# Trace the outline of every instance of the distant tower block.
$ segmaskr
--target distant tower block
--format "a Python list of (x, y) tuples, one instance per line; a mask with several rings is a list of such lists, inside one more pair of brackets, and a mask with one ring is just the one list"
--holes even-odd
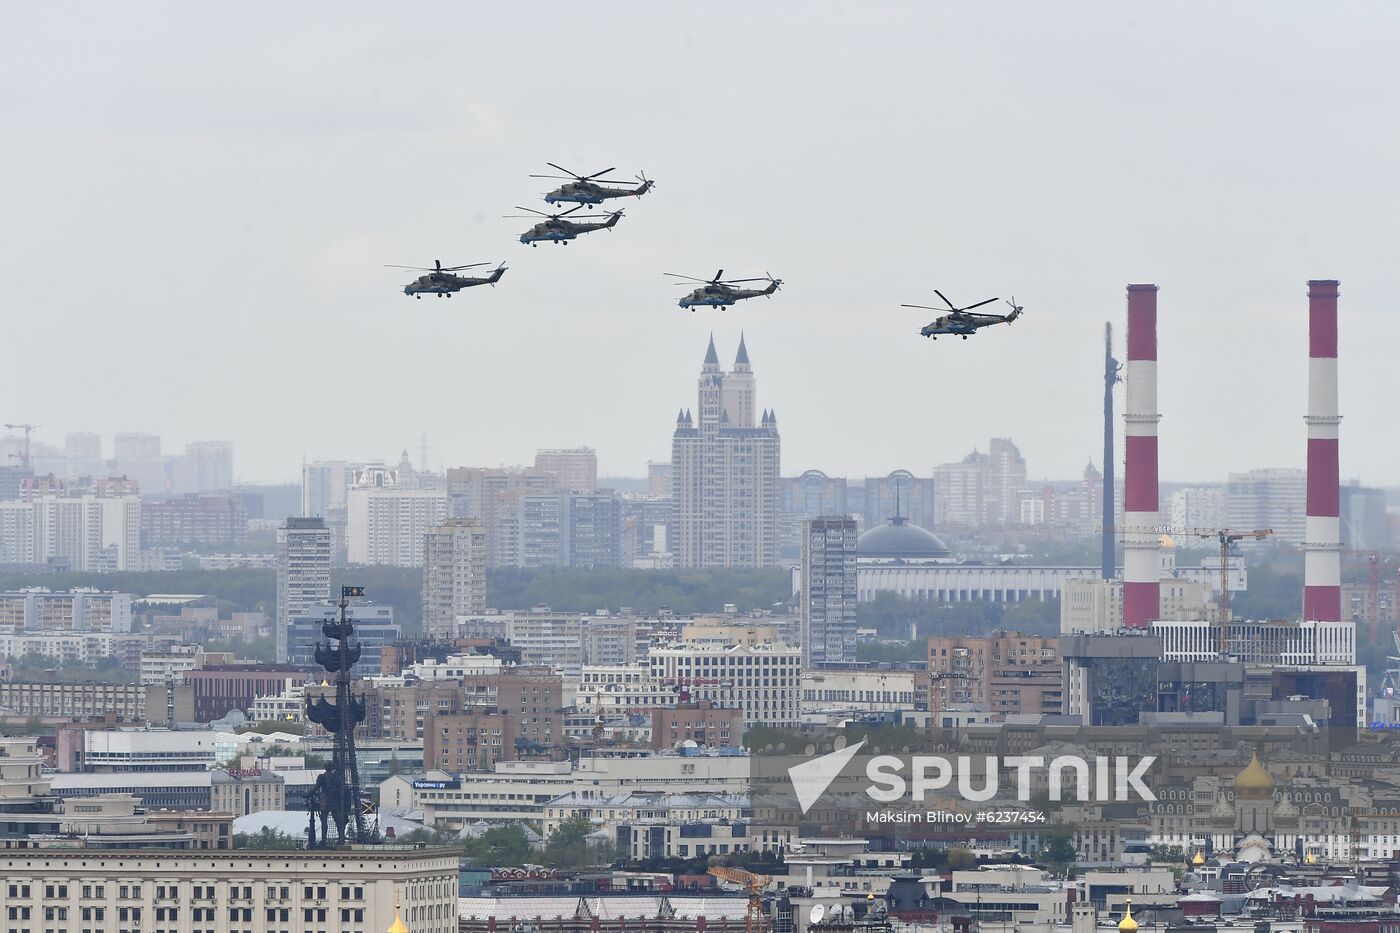
[(1339, 282), (1334, 280), (1309, 280), (1309, 404), (1307, 417), (1307, 488), (1306, 501), (1304, 621), (1341, 621), (1340, 567), (1339, 474), (1338, 440), (1340, 419), (1338, 401), (1337, 352)]
[(1142, 629), (1160, 617), (1160, 593), (1159, 534), (1154, 530), (1159, 521), (1158, 478), (1157, 343), (1156, 338), (1157, 286), (1150, 284), (1128, 285), (1128, 305), (1125, 424), (1125, 463), (1123, 603), (1125, 628)]

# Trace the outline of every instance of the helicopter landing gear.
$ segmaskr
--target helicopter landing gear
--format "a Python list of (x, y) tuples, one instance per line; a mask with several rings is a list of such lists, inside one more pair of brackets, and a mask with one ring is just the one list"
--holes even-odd
[(968, 335), (962, 335), (962, 339), (964, 340), (968, 339)]

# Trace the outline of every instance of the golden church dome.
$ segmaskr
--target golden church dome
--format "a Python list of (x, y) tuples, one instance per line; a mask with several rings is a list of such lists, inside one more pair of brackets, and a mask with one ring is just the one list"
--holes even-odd
[(1126, 903), (1125, 912), (1123, 917), (1118, 924), (1118, 930), (1122, 933), (1135, 933), (1138, 929), (1138, 924), (1131, 914), (1131, 899), (1129, 898)]
[(1274, 780), (1267, 770), (1260, 763), (1256, 752), (1252, 756), (1249, 764), (1234, 778), (1234, 786), (1236, 797), (1252, 798), (1256, 799), (1271, 797), (1275, 786)]
[(1202, 852), (1199, 849), (1191, 859), (1191, 864), (1197, 868), (1206, 864), (1206, 860)]

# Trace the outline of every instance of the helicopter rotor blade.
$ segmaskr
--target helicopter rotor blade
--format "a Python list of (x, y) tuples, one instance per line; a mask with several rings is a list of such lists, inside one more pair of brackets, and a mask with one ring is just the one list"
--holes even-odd
[(566, 216), (584, 208), (585, 205), (580, 204), (569, 210), (556, 215), (551, 215), (557, 217), (561, 217)]
[(432, 267), (421, 267), (393, 264), (384, 264), (384, 268), (392, 268), (413, 270), (430, 272), (435, 271)]
[(575, 179), (582, 179), (583, 177), (555, 163), (547, 162), (547, 165), (556, 169)]
[(954, 310), (958, 310), (954, 304), (939, 290), (935, 289), (935, 293), (946, 303), (949, 309)]
[(672, 273), (662, 273), (664, 275), (706, 284), (710, 283), (713, 280), (707, 280), (689, 276)]
[(1001, 300), (996, 297), (957, 310), (967, 311)]
[(601, 176), (616, 170), (615, 166), (586, 176), (582, 176), (582, 180), (587, 181), (599, 178)]
[(718, 284), (732, 284), (763, 281), (773, 281), (766, 277), (755, 277), (753, 278), (746, 278), (727, 280), (721, 280)]
[(435, 271), (440, 272), (442, 271), (442, 268), (440, 259), (435, 259)]
[(935, 307), (912, 304), (901, 304), (900, 307), (943, 312), (945, 309)]
[(514, 208), (524, 211), (546, 217), (553, 216), (534, 209), (522, 207), (518, 205)]
[(536, 174), (532, 174), (527, 177), (536, 178), (559, 179), (564, 180), (577, 180), (569, 176)]
[(480, 262), (476, 263), (441, 268), (440, 271), (451, 272), (487, 265), (489, 265), (489, 262)]
[(717, 272), (715, 276), (711, 281), (717, 283), (722, 280), (723, 272), (724, 271), (721, 267)]

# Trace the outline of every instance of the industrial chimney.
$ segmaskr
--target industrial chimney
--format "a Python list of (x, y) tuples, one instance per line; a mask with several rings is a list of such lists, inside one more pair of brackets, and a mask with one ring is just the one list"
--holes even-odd
[(1305, 551), (1305, 582), (1303, 618), (1308, 621), (1341, 621), (1340, 567), (1339, 472), (1338, 442), (1339, 428), (1337, 366), (1337, 309), (1339, 282), (1334, 280), (1309, 280), (1309, 404), (1305, 421), (1308, 427)]
[(1158, 470), (1157, 399), (1156, 284), (1128, 285), (1127, 361), (1125, 368), (1126, 398), (1125, 412), (1124, 545), (1123, 590), (1124, 627), (1141, 630), (1160, 617), (1160, 594)]

